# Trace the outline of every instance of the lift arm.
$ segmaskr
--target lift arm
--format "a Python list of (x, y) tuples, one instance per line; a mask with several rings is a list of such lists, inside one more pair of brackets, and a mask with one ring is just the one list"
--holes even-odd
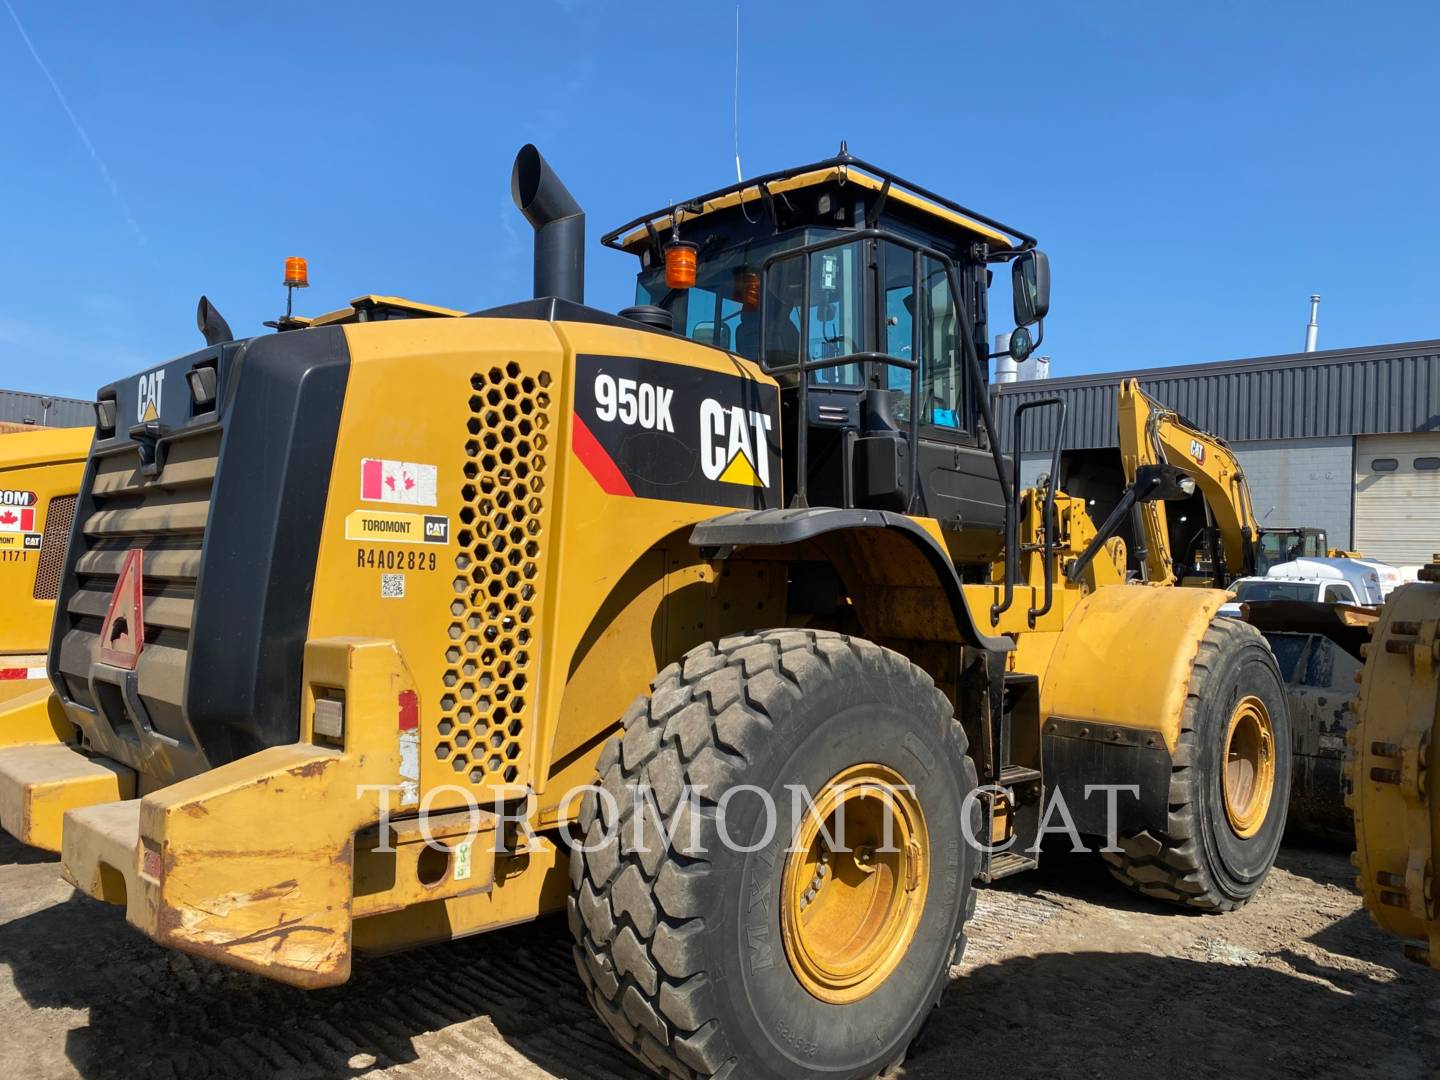
[[(1140, 466), (1169, 463), (1191, 475), (1205, 498), (1209, 513), (1220, 535), (1226, 581), (1255, 572), (1258, 527), (1246, 477), (1234, 453), (1223, 440), (1192, 425), (1144, 393), (1135, 379), (1124, 379), (1120, 386), (1117, 405), (1118, 435), (1127, 485), (1133, 485)], [(1165, 502), (1159, 499), (1137, 505), (1145, 540), (1147, 581), (1154, 584), (1175, 584), (1174, 554), (1171, 550)]]

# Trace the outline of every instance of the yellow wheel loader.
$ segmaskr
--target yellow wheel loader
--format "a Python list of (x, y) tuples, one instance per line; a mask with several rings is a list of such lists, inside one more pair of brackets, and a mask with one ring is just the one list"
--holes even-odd
[(0, 703), (48, 686), (43, 665), (75, 504), (92, 438), (89, 428), (49, 428), (18, 424), (0, 424), (0, 605), (5, 613), (0, 620)]
[[(65, 877), (161, 944), (305, 988), (344, 983), (356, 955), (460, 937), (566, 911), (580, 980), (610, 1031), (649, 1068), (666, 1077), (871, 1078), (900, 1060), (947, 983), (980, 882), (1035, 867), (1045, 833), (1087, 835), (1134, 890), (1209, 912), (1243, 905), (1265, 880), (1283, 829), (1292, 766), (1284, 686), (1269, 646), (1251, 626), (1215, 619), (1223, 592), (1125, 585), (1123, 545), (1097, 533), (1081, 502), (1055, 489), (1020, 491), (1015, 463), (997, 443), (986, 380), (990, 275), (1009, 264), (1017, 353), (1043, 333), (1050, 272), (1034, 238), (848, 154), (748, 180), (637, 218), (603, 239), (638, 262), (637, 304), (616, 315), (583, 305), (584, 213), (534, 146), (516, 158), (511, 194), (535, 230), (535, 298), (463, 317), (348, 321), (234, 341), (201, 311), (209, 346), (104, 387), (48, 658), (51, 701), (0, 712), (0, 799), (23, 808), (27, 841), (61, 849)], [(1140, 501), (1184, 496), (1178, 470), (1146, 467)], [(48, 744), (33, 735), (41, 709), (64, 717)]]
[(1356, 722), (1348, 737), (1350, 747), (1347, 765), (1351, 793), (1346, 803), (1353, 809), (1356, 846), (1357, 883), (1377, 924), (1408, 940), (1404, 952), (1413, 959), (1440, 969), (1440, 917), (1437, 913), (1435, 868), (1440, 858), (1440, 810), (1429, 775), (1440, 716), (1440, 561), (1440, 557), (1420, 571), (1421, 582), (1400, 587), (1388, 597), (1366, 652), (1359, 697), (1353, 704)]

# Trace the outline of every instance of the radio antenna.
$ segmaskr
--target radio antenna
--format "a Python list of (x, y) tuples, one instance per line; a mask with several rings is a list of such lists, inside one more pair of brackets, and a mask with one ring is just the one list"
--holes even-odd
[(737, 2), (736, 11), (735, 34), (735, 62), (733, 110), (734, 145), (737, 182), (743, 182), (740, 152), (739, 125), (740, 47), (740, 6)]

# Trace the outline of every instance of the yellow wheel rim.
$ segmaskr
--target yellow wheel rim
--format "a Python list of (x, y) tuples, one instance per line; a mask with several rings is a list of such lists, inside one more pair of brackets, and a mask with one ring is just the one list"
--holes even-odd
[(928, 833), (920, 804), (899, 773), (875, 763), (848, 768), (825, 784), (805, 811), (787, 855), (782, 886), (781, 929), (792, 972), (809, 993), (823, 1001), (843, 1005), (861, 1000), (879, 988), (901, 962), (913, 940), (924, 910), (931, 859)]
[(1236, 706), (1230, 719), (1225, 746), (1222, 781), (1226, 813), (1232, 830), (1241, 838), (1249, 838), (1257, 833), (1266, 819), (1275, 781), (1275, 747), (1273, 727), (1265, 704), (1256, 696), (1246, 696)]

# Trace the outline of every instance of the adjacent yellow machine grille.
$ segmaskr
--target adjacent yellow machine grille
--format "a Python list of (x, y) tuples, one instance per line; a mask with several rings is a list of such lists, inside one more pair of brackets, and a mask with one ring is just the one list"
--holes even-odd
[(53, 497), (48, 504), (45, 527), (39, 554), (32, 598), (38, 600), (56, 600), (58, 595), (77, 498), (73, 495)]
[(483, 786), (525, 783), (529, 764), (526, 731), (535, 708), (539, 600), (545, 561), (552, 393), (550, 373), (513, 361), (473, 376), (457, 539), (458, 547), (444, 681), (434, 752), (438, 760), (449, 764), (458, 778)]

